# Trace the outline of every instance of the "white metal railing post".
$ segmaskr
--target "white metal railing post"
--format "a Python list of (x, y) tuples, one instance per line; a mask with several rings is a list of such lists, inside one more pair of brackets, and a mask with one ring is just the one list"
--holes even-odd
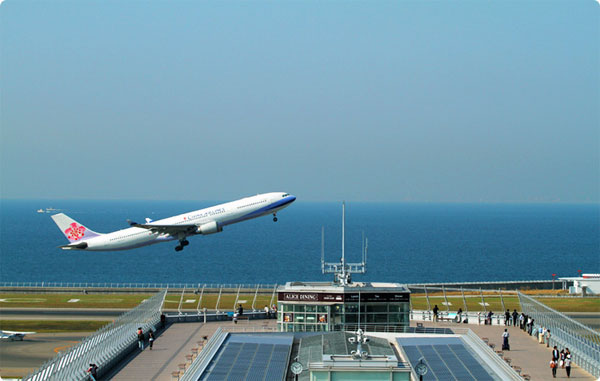
[(449, 312), (450, 311), (449, 304), (446, 293), (445, 288), (442, 284), (442, 289), (445, 302), (446, 308), (447, 308), (447, 312)]
[(231, 310), (235, 311), (236, 309), (236, 308), (239, 298), (241, 287), (241, 285), (238, 285), (237, 293), (236, 296), (235, 301), (233, 307), (233, 309)]
[(275, 284), (273, 290), (272, 296), (270, 302), (269, 308), (271, 308), (273, 306), (276, 293), (277, 288), (277, 284)]
[(219, 313), (219, 307), (222, 291), (222, 285), (219, 289), (219, 292), (218, 297), (216, 303), (215, 309), (217, 314)]
[(425, 286), (423, 287), (426, 299), (426, 300), (428, 311), (431, 311), (431, 307), (429, 298), (427, 290), (427, 287)]
[(257, 298), (258, 292), (260, 285), (261, 284), (257, 284), (254, 297), (251, 308), (254, 313), (256, 311), (255, 307), (255, 303)]
[(197, 308), (197, 312), (200, 313), (201, 311), (201, 305), (203, 297), (204, 289), (205, 289), (205, 285), (203, 285), (201, 290), (198, 302)]
[(487, 311), (486, 302), (485, 302), (483, 293), (482, 288), (480, 288), (481, 304), (483, 308), (485, 313), (487, 313)]
[(178, 314), (181, 315), (182, 315), (181, 307), (182, 307), (183, 300), (185, 291), (185, 286), (182, 291), (180, 300), (178, 308)]

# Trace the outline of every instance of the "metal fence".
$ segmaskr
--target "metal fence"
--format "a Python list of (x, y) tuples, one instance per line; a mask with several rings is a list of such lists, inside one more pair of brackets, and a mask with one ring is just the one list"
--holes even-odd
[(220, 326), (215, 332), (197, 357), (179, 380), (182, 381), (187, 381), (198, 380), (210, 363), (210, 362), (228, 335)]
[[(254, 288), (257, 284), (216, 284), (194, 283), (142, 283), (132, 282), (128, 283), (110, 282), (97, 283), (87, 282), (14, 282), (0, 282), (0, 288), (13, 287), (54, 288), (125, 288), (148, 289), (162, 289), (167, 288), (184, 289), (182, 288), (191, 289), (204, 287), (209, 288), (237, 288), (241, 286), (243, 288)], [(552, 285), (553, 280), (523, 280), (519, 281), (501, 281), (479, 282), (428, 283), (421, 283), (407, 284), (409, 289), (438, 288), (446, 287), (448, 289), (453, 288), (458, 289), (462, 288), (469, 289), (491, 289), (506, 288), (507, 285), (531, 285), (532, 287), (538, 285)], [(260, 284), (265, 288), (272, 288), (276, 284)], [(557, 281), (555, 283), (562, 286), (566, 281)]]
[[(512, 304), (513, 309), (517, 307), (513, 304), (516, 300), (516, 291), (496, 289), (486, 289), (480, 288), (476, 289), (451, 287), (413, 286), (408, 286), (413, 295), (410, 300), (411, 304), (411, 312), (423, 309), (414, 307), (415, 294), (423, 294), (426, 302), (426, 307), (425, 311), (432, 311), (432, 305), (441, 303), (439, 307), (441, 314), (445, 309), (446, 312), (457, 311), (460, 307), (465, 315), (469, 313), (469, 305), (471, 305), (472, 312), (481, 312), (486, 313), (490, 310), (495, 310), (500, 313), (496, 315), (499, 318), (503, 313)], [(428, 319), (423, 318), (423, 320), (432, 320)]]
[(457, 288), (460, 287), (470, 289), (477, 289), (482, 288), (495, 289), (499, 288), (508, 289), (517, 289), (526, 287), (535, 288), (545, 288), (549, 287), (556, 288), (567, 289), (569, 285), (573, 284), (573, 280), (559, 279), (554, 280), (550, 279), (548, 280), (519, 280), (497, 281), (485, 281), (463, 282), (452, 282), (430, 283), (416, 283), (408, 284), (408, 288), (417, 287), (421, 287), (425, 286), (430, 287), (453, 287)]
[(102, 283), (80, 282), (0, 282), (0, 288), (63, 288), (67, 289), (71, 288), (86, 289), (101, 289), (105, 288), (126, 289), (186, 289), (191, 290), (204, 288), (209, 289), (236, 289), (240, 288), (245, 289), (253, 289), (259, 286), (266, 289), (271, 289), (277, 284), (215, 284), (193, 283), (126, 283), (108, 282)]
[(523, 312), (534, 319), (537, 327), (544, 327), (550, 330), (551, 334), (551, 345), (555, 345), (560, 348), (564, 348), (568, 347), (571, 353), (573, 362), (590, 373), (595, 377), (600, 377), (600, 334), (592, 329), (547, 306), (528, 296), (518, 292), (520, 302)]
[(47, 380), (69, 380), (78, 381), (87, 379), (86, 371), (90, 362), (98, 365), (101, 371), (108, 368), (130, 349), (136, 345), (137, 338), (136, 331), (140, 326), (146, 333), (150, 328), (154, 329), (160, 320), (161, 309), (166, 293), (166, 289), (156, 294), (135, 308), (122, 315), (112, 323), (107, 325), (68, 350), (59, 354), (44, 364), (36, 371), (24, 378), (24, 380), (38, 381)]

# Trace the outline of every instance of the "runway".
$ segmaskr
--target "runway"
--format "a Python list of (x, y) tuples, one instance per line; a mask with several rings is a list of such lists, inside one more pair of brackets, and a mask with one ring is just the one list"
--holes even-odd
[(129, 310), (126, 309), (84, 309), (80, 308), (76, 309), (56, 309), (48, 308), (44, 309), (32, 308), (2, 308), (0, 311), (0, 320), (41, 320), (45, 319), (50, 320), (112, 320)]
[(52, 358), (59, 352), (67, 349), (81, 340), (85, 337), (91, 334), (91, 332), (71, 332), (67, 333), (41, 333), (28, 336), (22, 341), (0, 340), (0, 368), (2, 377), (23, 376), (40, 367), (43, 363)]
[(564, 314), (575, 320), (597, 331), (600, 331), (600, 313), (596, 312), (567, 312)]

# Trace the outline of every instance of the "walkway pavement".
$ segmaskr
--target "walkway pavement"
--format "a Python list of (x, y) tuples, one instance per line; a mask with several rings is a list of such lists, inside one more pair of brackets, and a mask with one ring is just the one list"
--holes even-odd
[[(192, 354), (192, 348), (198, 347), (198, 342), (202, 342), (204, 336), (211, 337), (220, 326), (227, 327), (234, 326), (231, 321), (202, 323), (195, 322), (170, 324), (162, 334), (156, 338), (152, 351), (147, 348), (142, 351), (137, 350), (108, 375), (101, 380), (114, 380), (118, 381), (135, 380), (172, 381), (171, 373), (179, 370), (179, 364), (186, 363), (186, 355)], [(235, 328), (250, 327), (261, 328), (266, 325), (274, 327), (277, 320), (241, 320)]]
[[(546, 346), (538, 343), (536, 339), (523, 331), (516, 327), (508, 327), (510, 336), (509, 340), (511, 351), (504, 351), (504, 356), (512, 359), (511, 364), (522, 368), (521, 374), (529, 374), (532, 381), (545, 381), (553, 379), (549, 363), (551, 359), (551, 348), (546, 348)], [(507, 327), (503, 326), (496, 326), (468, 324), (459, 324), (443, 322), (438, 323), (426, 322), (422, 322), (425, 327), (469, 328), (481, 338), (488, 338), (490, 344), (495, 344), (495, 347), (498, 351), (502, 345), (502, 334)], [(571, 373), (571, 379), (592, 381), (597, 379), (573, 363)], [(558, 367), (556, 379), (567, 379), (566, 371)], [(417, 321), (413, 321), (410, 325), (416, 325)]]
[[(192, 348), (198, 347), (198, 343), (205, 336), (211, 337), (219, 326), (233, 327), (233, 322), (210, 322), (205, 324), (201, 323), (176, 323), (171, 325), (156, 339), (153, 350), (136, 351), (119, 366), (102, 380), (137, 380), (172, 381), (171, 373), (179, 369), (179, 364), (186, 363), (186, 355), (192, 354)], [(509, 327), (511, 351), (505, 351), (503, 356), (511, 358), (511, 364), (522, 368), (522, 374), (529, 374), (532, 381), (546, 381), (552, 379), (549, 363), (551, 356), (551, 349), (537, 343), (535, 339), (518, 328)], [(423, 322), (424, 326), (429, 327), (469, 328), (481, 338), (488, 338), (490, 343), (496, 344), (496, 348), (501, 348), (503, 326), (495, 326), (464, 324)], [(239, 322), (236, 328), (253, 327), (261, 328), (267, 324), (270, 328), (276, 325), (275, 320), (253, 320)], [(597, 380), (574, 363), (570, 379), (591, 381)], [(567, 379), (565, 370), (558, 368), (557, 379)], [(416, 325), (417, 321), (413, 321), (411, 325)]]

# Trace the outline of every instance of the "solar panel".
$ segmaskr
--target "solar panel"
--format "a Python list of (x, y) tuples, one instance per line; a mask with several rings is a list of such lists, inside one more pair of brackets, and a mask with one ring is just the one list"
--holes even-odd
[(430, 380), (434, 381), (441, 380), (461, 380), (493, 381), (499, 379), (489, 373), (482, 365), (465, 347), (460, 339), (453, 337), (424, 337), (420, 338), (397, 338), (398, 343), (408, 358), (407, 359), (413, 368), (418, 364), (419, 359), (423, 358), (427, 364), (429, 371), (423, 378), (424, 381)]
[(222, 346), (199, 380), (215, 381), (228, 380), (250, 380), (254, 381), (281, 380), (286, 376), (288, 359), (293, 340), (293, 336), (285, 337), (279, 336), (271, 338), (259, 337), (254, 337), (250, 335), (231, 336)]

